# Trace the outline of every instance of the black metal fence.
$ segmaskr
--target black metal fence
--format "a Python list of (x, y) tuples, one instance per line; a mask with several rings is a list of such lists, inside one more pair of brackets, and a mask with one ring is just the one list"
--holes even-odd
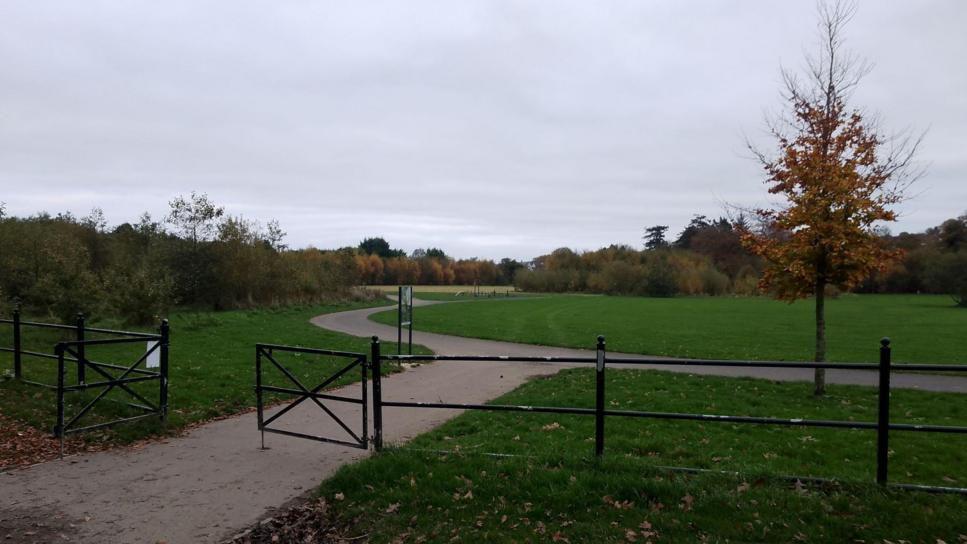
[[(877, 432), (875, 481), (880, 484), (888, 485), (889, 445), (890, 431), (955, 434), (967, 434), (967, 427), (894, 423), (890, 421), (891, 374), (895, 372), (916, 371), (967, 373), (967, 365), (915, 364), (892, 364), (890, 341), (885, 338), (881, 341), (878, 363), (831, 363), (684, 359), (671, 360), (645, 357), (631, 357), (614, 358), (607, 355), (604, 336), (598, 336), (595, 357), (527, 357), (495, 356), (381, 355), (379, 338), (374, 336), (372, 340), (370, 362), (373, 375), (374, 447), (379, 451), (383, 446), (382, 412), (386, 407), (407, 408), (425, 408), (566, 414), (593, 416), (595, 421), (594, 454), (601, 457), (605, 450), (605, 421), (611, 417), (643, 418), (748, 424), (871, 430)], [(878, 412), (876, 421), (820, 420), (628, 410), (606, 409), (605, 373), (609, 365), (627, 366), (640, 365), (812, 369), (868, 370), (878, 372)], [(451, 402), (383, 401), (380, 373), (382, 361), (427, 361), (577, 364), (595, 365), (595, 408), (455, 403)], [(904, 484), (889, 484), (894, 487), (948, 492), (967, 493), (967, 488)], [(797, 477), (803, 480), (819, 480), (815, 478)]]
[[(368, 366), (365, 354), (349, 352), (269, 344), (256, 344), (256, 392), (258, 428), (262, 435), (262, 447), (265, 448), (264, 433), (272, 433), (330, 443), (367, 450), (369, 445), (368, 429), (367, 374)], [(352, 440), (345, 440), (308, 434), (269, 426), (306, 400), (310, 400), (322, 411), (334, 420)], [(287, 367), (275, 358), (275, 352), (328, 356), (346, 360), (350, 362), (310, 389)], [(359, 367), (362, 388), (360, 398), (345, 397), (328, 394), (322, 392), (352, 370)], [(322, 402), (323, 400), (354, 404), (362, 406), (362, 433), (356, 432)], [(265, 416), (265, 404), (264, 393), (278, 393), (297, 398), (267, 418)], [(268, 360), (273, 368), (280, 372), (286, 379), (285, 383), (292, 385), (284, 387), (264, 384), (263, 359)]]
[[(56, 422), (52, 433), (63, 441), (65, 435), (107, 427), (150, 417), (159, 417), (164, 423), (168, 412), (168, 385), (170, 328), (167, 320), (162, 320), (158, 334), (87, 327), (83, 316), (79, 314), (74, 325), (23, 321), (18, 307), (14, 311), (11, 319), (0, 319), (0, 323), (12, 326), (12, 346), (0, 346), (0, 352), (12, 353), (14, 379), (26, 384), (56, 390)], [(123, 403), (142, 411), (139, 415), (81, 426), (81, 419), (111, 392), (116, 389), (123, 391), (135, 401)], [(150, 343), (144, 352), (133, 362), (118, 364), (92, 360), (87, 355), (87, 347), (141, 343)], [(23, 338), (25, 330), (57, 330), (74, 337), (74, 339), (55, 342), (51, 353), (25, 349)], [(49, 383), (25, 378), (25, 361), (33, 360), (56, 361), (56, 383)], [(96, 395), (74, 414), (66, 414), (66, 395), (99, 389)], [(131, 388), (134, 383), (158, 381), (158, 401), (154, 402)], [(141, 365), (157, 354), (157, 370), (142, 368)], [(68, 380), (69, 367), (75, 370), (76, 380)], [(90, 333), (110, 338), (89, 339)], [(88, 370), (96, 376), (93, 381), (88, 381)]]

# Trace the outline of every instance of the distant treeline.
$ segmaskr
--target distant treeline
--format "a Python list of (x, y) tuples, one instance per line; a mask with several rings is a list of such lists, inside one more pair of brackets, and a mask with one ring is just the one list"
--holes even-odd
[[(646, 229), (645, 249), (639, 250), (628, 246), (616, 245), (580, 254), (564, 247), (533, 260), (526, 269), (517, 273), (513, 284), (521, 290), (552, 292), (584, 292), (660, 296), (705, 294), (710, 295), (728, 294), (749, 295), (758, 293), (758, 283), (763, 264), (761, 260), (747, 251), (741, 243), (741, 232), (751, 228), (741, 217), (734, 221), (724, 218), (711, 220), (704, 216), (696, 216), (674, 241), (666, 241), (667, 226), (659, 225)], [(959, 305), (967, 305), (967, 213), (921, 233), (892, 235), (885, 231), (880, 234), (884, 245), (905, 250), (901, 260), (867, 279), (856, 291), (867, 293), (934, 293), (951, 295)]]
[(445, 285), (509, 285), (513, 283), (516, 272), (526, 267), (525, 263), (511, 259), (505, 258), (498, 262), (473, 258), (456, 260), (447, 256), (443, 250), (436, 248), (418, 249), (407, 255), (404, 251), (390, 248), (389, 242), (382, 238), (367, 238), (356, 247), (357, 254), (355, 258), (360, 276), (360, 283), (368, 285), (394, 284)]
[(962, 306), (967, 306), (967, 213), (956, 218), (950, 219), (921, 233), (902, 233), (898, 235), (884, 234), (884, 241), (892, 247), (904, 250), (903, 258), (883, 272), (872, 276), (857, 288), (857, 292), (874, 293), (915, 293), (919, 292), (949, 294)]
[[(29, 311), (67, 320), (77, 313), (119, 317), (131, 323), (150, 323), (175, 306), (215, 309), (330, 301), (357, 295), (354, 286), (384, 284), (469, 285), (513, 285), (519, 290), (541, 292), (579, 292), (657, 296), (692, 295), (757, 294), (762, 262), (743, 248), (740, 234), (749, 227), (743, 220), (715, 219), (697, 215), (673, 241), (666, 241), (667, 226), (646, 228), (644, 250), (620, 245), (579, 253), (565, 247), (527, 262), (513, 260), (453, 259), (437, 248), (419, 249), (410, 253), (395, 249), (383, 238), (367, 238), (356, 247), (328, 250), (287, 248), (282, 242), (285, 234), (274, 220), (263, 224), (227, 214), (202, 194), (172, 199), (168, 216), (157, 222), (146, 213), (136, 222), (109, 227), (100, 209), (81, 219), (65, 213), (54, 216), (44, 213), (25, 218), (7, 217), (0, 203), (0, 313), (6, 313), (12, 300), (19, 299)], [(920, 233), (881, 234), (882, 243), (905, 250), (903, 259), (886, 270), (871, 277), (856, 290), (869, 293), (946, 293), (967, 306), (967, 214)]]
[(125, 223), (109, 229), (102, 212), (96, 209), (86, 218), (77, 218), (68, 213), (52, 216), (45, 213), (25, 218), (6, 217), (0, 212), (0, 302), (8, 307), (13, 299), (20, 299), (28, 311), (48, 314), (60, 320), (70, 320), (75, 313), (119, 317), (131, 323), (150, 323), (176, 305), (209, 309), (224, 309), (248, 306), (319, 302), (347, 296), (359, 279), (353, 251), (289, 250), (282, 243), (284, 234), (274, 221), (264, 226), (240, 217), (227, 216), (203, 194), (173, 199), (169, 215), (161, 222), (153, 220), (146, 212), (137, 223)]
[(585, 292), (626, 295), (671, 296), (678, 294), (695, 295), (699, 294), (718, 295), (730, 293), (746, 295), (755, 294), (763, 263), (743, 248), (740, 239), (740, 231), (746, 227), (743, 219), (734, 222), (727, 219), (710, 220), (704, 216), (696, 216), (673, 243), (666, 240), (667, 225), (646, 228), (645, 249), (640, 250), (622, 244), (578, 254), (567, 247), (534, 259), (530, 268), (517, 274), (515, 284), (520, 290), (546, 292)]

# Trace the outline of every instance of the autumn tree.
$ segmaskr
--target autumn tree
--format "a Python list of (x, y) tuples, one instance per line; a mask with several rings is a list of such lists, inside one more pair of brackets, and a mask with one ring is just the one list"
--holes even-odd
[[(766, 172), (768, 192), (783, 199), (777, 207), (754, 210), (764, 226), (759, 232), (746, 231), (742, 243), (768, 262), (759, 286), (772, 292), (776, 298), (791, 301), (812, 296), (815, 300), (815, 362), (826, 361), (825, 301), (827, 285), (847, 290), (895, 260), (901, 252), (888, 248), (876, 233), (876, 225), (897, 220), (893, 206), (902, 200), (904, 190), (919, 174), (911, 165), (920, 140), (907, 135), (884, 137), (867, 115), (849, 104), (852, 92), (869, 68), (868, 64), (843, 51), (843, 29), (856, 11), (851, 3), (819, 4), (820, 54), (807, 57), (805, 79), (783, 70), (784, 95), (788, 108), (787, 114), (769, 123), (770, 131), (778, 145), (774, 155), (749, 145)], [(815, 394), (825, 393), (825, 370), (815, 369)]]

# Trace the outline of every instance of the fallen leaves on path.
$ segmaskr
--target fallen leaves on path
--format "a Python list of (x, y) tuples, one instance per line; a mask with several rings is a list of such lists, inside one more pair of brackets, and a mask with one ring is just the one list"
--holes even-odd
[[(24, 467), (56, 459), (60, 456), (60, 442), (50, 431), (39, 429), (0, 414), (0, 471)], [(137, 450), (150, 444), (185, 435), (194, 430), (211, 423), (240, 416), (255, 411), (256, 407), (250, 407), (228, 414), (224, 414), (190, 423), (179, 428), (173, 428), (162, 434), (153, 434), (131, 443), (119, 444), (108, 431), (69, 436), (64, 443), (64, 456), (82, 453), (90, 453), (122, 448)], [(265, 408), (270, 408), (285, 402), (267, 403)]]
[(277, 517), (266, 519), (228, 541), (232, 544), (287, 543), (332, 543), (351, 542), (356, 544), (369, 542), (369, 535), (350, 534), (351, 530), (358, 520), (349, 520), (341, 518), (332, 512), (329, 504), (325, 498), (320, 498), (289, 509)]
[[(60, 442), (51, 433), (42, 431), (7, 417), (0, 415), (0, 470), (2, 470), (31, 465), (57, 458), (60, 454)], [(89, 445), (75, 438), (65, 441), (65, 454), (89, 451)]]
[[(25, 467), (53, 460), (60, 457), (60, 441), (51, 433), (26, 424), (0, 414), (0, 471)], [(111, 441), (110, 435), (93, 432), (80, 436), (76, 435), (67, 437), (64, 442), (64, 455), (68, 456), (81, 453), (93, 453), (118, 448), (140, 449), (151, 443), (166, 440), (166, 436), (156, 435), (128, 444), (120, 445)]]

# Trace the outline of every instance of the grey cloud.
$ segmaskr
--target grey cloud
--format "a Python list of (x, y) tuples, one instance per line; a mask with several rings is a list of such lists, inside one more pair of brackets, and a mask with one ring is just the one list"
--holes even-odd
[[(144, 209), (160, 217), (172, 196), (198, 189), (252, 219), (280, 219), (292, 245), (328, 247), (354, 244), (364, 236), (381, 234), (399, 247), (441, 246), (457, 256), (530, 257), (560, 246), (593, 248), (615, 242), (638, 244), (643, 226), (661, 223), (678, 230), (693, 213), (720, 214), (723, 202), (753, 205), (767, 201), (760, 172), (742, 147), (746, 135), (762, 143), (762, 113), (780, 107), (778, 66), (797, 67), (815, 37), (813, 1), (777, 2), (752, 2), (226, 2), (11, 2), (0, 4), (0, 199), (16, 214), (69, 209), (79, 216), (100, 205), (113, 222), (132, 220)], [(967, 209), (965, 138), (967, 131), (967, 73), (965, 69), (967, 4), (956, 2), (867, 2), (849, 29), (849, 47), (877, 63), (855, 99), (880, 114), (887, 128), (930, 127), (921, 157), (931, 168), (893, 230), (919, 230)]]

